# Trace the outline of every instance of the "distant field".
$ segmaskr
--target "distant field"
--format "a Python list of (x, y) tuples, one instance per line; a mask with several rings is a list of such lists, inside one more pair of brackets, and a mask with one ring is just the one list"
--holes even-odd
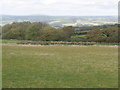
[(84, 46), (56, 46), (58, 45), (50, 46), (28, 46), (30, 45), (23, 46), (13, 45), (9, 45), (5, 44), (7, 45), (3, 45), (3, 88), (108, 88), (106, 87), (113, 88), (118, 87), (118, 62), (117, 57), (118, 59), (117, 47), (113, 46)]
[(79, 38), (87, 36), (85, 35), (73, 35), (75, 36), (71, 36), (71, 38)]

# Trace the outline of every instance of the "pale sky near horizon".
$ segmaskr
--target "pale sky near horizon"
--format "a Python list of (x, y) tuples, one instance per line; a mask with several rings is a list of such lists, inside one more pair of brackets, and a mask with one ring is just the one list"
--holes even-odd
[(58, 15), (62, 16), (60, 15), (67, 16), (65, 15), (74, 16), (106, 16), (117, 15), (118, 13), (118, 1), (120, 0), (2, 0), (2, 10), (0, 10), (0, 14), (11, 15), (56, 15), (54, 16)]

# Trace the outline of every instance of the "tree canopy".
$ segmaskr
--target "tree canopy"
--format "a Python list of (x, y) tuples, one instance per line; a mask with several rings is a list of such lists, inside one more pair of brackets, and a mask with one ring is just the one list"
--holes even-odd
[(88, 41), (93, 42), (91, 41), (98, 42), (118, 42), (119, 38), (118, 40), (118, 25), (108, 25), (104, 26), (106, 25), (95, 27), (79, 27), (79, 31), (75, 31), (74, 29), (75, 28), (71, 26), (67, 26), (62, 28), (55, 29), (57, 28), (52, 27), (48, 24), (43, 22), (15, 22), (11, 24), (8, 24), (2, 27), (2, 38), (5, 39), (10, 39), (25, 40), (42, 41), (84, 41), (84, 42)]

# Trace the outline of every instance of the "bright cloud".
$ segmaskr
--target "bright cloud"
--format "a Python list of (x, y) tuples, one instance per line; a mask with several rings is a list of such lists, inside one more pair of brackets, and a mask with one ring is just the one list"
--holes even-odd
[(1, 14), (18, 15), (42, 15), (40, 14), (45, 15), (72, 15), (70, 16), (74, 15), (81, 16), (88, 15), (90, 16), (95, 15), (93, 16), (98, 15), (117, 15), (118, 9), (117, 11), (118, 5), (118, 1), (120, 0), (2, 0), (2, 9)]

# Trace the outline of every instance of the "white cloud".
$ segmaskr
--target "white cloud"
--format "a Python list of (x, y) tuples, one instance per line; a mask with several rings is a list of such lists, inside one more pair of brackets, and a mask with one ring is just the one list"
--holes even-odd
[(5, 14), (20, 15), (33, 15), (37, 14), (41, 15), (39, 14), (50, 15), (83, 15), (81, 16), (86, 15), (92, 15), (90, 16), (95, 15), (117, 15), (117, 13), (118, 9), (117, 11), (118, 4), (117, 6), (119, 0), (2, 0), (2, 10), (1, 14)]

